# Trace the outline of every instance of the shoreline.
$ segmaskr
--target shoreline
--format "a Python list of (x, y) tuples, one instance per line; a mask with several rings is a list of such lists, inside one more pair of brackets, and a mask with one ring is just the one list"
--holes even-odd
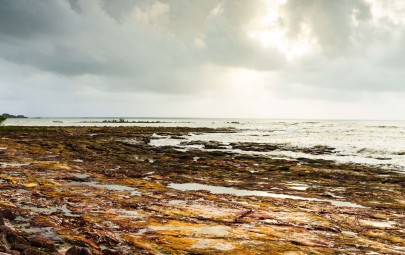
[[(185, 152), (170, 146), (155, 147), (148, 144), (154, 134), (178, 137), (189, 133), (220, 132), (233, 132), (229, 129), (170, 127), (9, 127), (7, 132), (1, 131), (0, 150), (0, 179), (1, 209), (12, 210), (18, 217), (8, 222), (18, 230), (29, 231), (44, 234), (59, 248), (76, 245), (89, 248), (95, 254), (248, 254), (364, 254), (368, 252), (379, 254), (400, 254), (405, 252), (405, 182), (402, 174), (387, 170), (352, 164), (342, 164), (326, 161), (272, 159), (258, 155), (245, 155), (227, 152), (192, 149)], [(183, 185), (188, 183), (194, 183), (197, 190)], [(344, 206), (337, 206), (336, 201), (341, 202)], [(249, 145), (240, 143), (241, 147)]]
[[(216, 144), (208, 144), (212, 141), (217, 142), (220, 150), (228, 145), (233, 152), (248, 154), (266, 154), (270, 157), (289, 158), (302, 158), (330, 160), (342, 163), (359, 164), (378, 167), (405, 172), (404, 147), (405, 139), (403, 135), (405, 131), (404, 123), (396, 122), (369, 122), (365, 123), (357, 122), (350, 123), (346, 122), (314, 121), (265, 121), (261, 122), (239, 121), (238, 125), (227, 121), (188, 120), (189, 123), (178, 123), (179, 120), (171, 119), (169, 123), (81, 123), (84, 119), (63, 120), (59, 119), (51, 119), (47, 120), (26, 120), (10, 122), (3, 125), (11, 128), (15, 126), (57, 127), (74, 126), (103, 126), (107, 127), (118, 126), (182, 127), (199, 128), (203, 127), (216, 128), (234, 128), (236, 132), (230, 135), (206, 134), (187, 135), (173, 138), (168, 137), (159, 140), (175, 145), (177, 138), (181, 139), (176, 146), (186, 149), (190, 147), (205, 146), (204, 150)], [(202, 143), (193, 145), (196, 141)], [(245, 147), (242, 141), (246, 141)]]

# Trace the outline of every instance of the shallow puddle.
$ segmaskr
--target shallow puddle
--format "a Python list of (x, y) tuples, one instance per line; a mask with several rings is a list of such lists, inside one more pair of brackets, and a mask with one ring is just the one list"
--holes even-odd
[(20, 226), (20, 230), (26, 233), (31, 234), (40, 234), (45, 237), (47, 238), (56, 239), (57, 235), (54, 232), (54, 231), (53, 227), (34, 227), (28, 224), (26, 224)]
[(139, 218), (144, 216), (145, 215), (138, 213), (140, 212), (133, 211), (122, 209), (109, 209), (111, 210), (107, 210), (106, 213), (113, 213), (117, 215), (118, 217), (129, 218)]
[(168, 204), (173, 205), (185, 204), (187, 202), (183, 200), (170, 200), (168, 203)]
[(264, 191), (246, 190), (239, 189), (228, 187), (207, 185), (203, 184), (195, 183), (184, 183), (180, 184), (172, 183), (167, 186), (170, 188), (183, 191), (192, 191), (205, 190), (210, 192), (213, 194), (226, 194), (240, 196), (254, 196), (269, 197), (285, 199), (302, 200), (307, 201), (326, 202), (330, 203), (335, 206), (340, 207), (366, 208), (365, 207), (354, 203), (343, 201), (332, 200), (326, 199), (310, 198), (291, 195), (272, 193)]
[(289, 189), (304, 191), (308, 189), (309, 187), (308, 185), (301, 183), (296, 183), (290, 182), (292, 183), (285, 184), (287, 185)]
[(70, 175), (80, 179), (85, 179), (90, 177), (90, 175), (86, 174), (74, 173)]
[(114, 184), (101, 184), (97, 182), (91, 181), (93, 182), (74, 182), (73, 185), (78, 186), (89, 186), (99, 188), (103, 188), (112, 191), (129, 191), (132, 197), (133, 196), (139, 196), (142, 194), (139, 192), (134, 188), (122, 185)]
[(163, 225), (161, 226), (149, 226), (149, 229), (151, 229), (155, 231), (180, 231), (184, 230), (189, 231), (193, 233), (193, 235), (212, 235), (220, 237), (221, 236), (225, 236), (229, 234), (228, 227), (220, 226), (216, 226), (196, 227), (183, 226), (173, 225)]
[(60, 211), (61, 212), (65, 215), (64, 216), (74, 217), (78, 217), (81, 216), (77, 214), (73, 214), (71, 210), (67, 208), (67, 205), (56, 205), (58, 206), (53, 206), (44, 208), (31, 206), (21, 206), (21, 208), (27, 209), (32, 211), (35, 212), (47, 215)]
[(367, 226), (379, 228), (392, 228), (395, 224), (396, 226), (396, 222), (390, 221), (380, 221), (364, 220), (360, 220), (360, 223)]
[(16, 167), (27, 166), (31, 164), (29, 163), (12, 163), (0, 162), (0, 165), (6, 167)]

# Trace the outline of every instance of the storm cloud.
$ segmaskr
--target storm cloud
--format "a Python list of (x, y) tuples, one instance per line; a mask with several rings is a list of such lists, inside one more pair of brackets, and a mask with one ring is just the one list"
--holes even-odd
[[(404, 118), (405, 107), (400, 103), (405, 93), (405, 19), (402, 14), (405, 10), (404, 1), (364, 0), (344, 0), (340, 1), (306, 0), (136, 0), (109, 1), (105, 0), (0, 0), (0, 106), (4, 111), (34, 115), (67, 115), (72, 116), (99, 115), (126, 115), (242, 117), (347, 118)], [(378, 114), (374, 115), (363, 109), (376, 107), (375, 102), (379, 103)], [(340, 112), (342, 102), (349, 102), (353, 109)], [(296, 109), (304, 104), (306, 111)], [(277, 104), (284, 110), (277, 110)]]

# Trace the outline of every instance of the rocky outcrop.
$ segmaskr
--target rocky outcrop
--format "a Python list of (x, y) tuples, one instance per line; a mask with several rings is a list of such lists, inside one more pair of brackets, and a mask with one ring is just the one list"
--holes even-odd
[[(6, 225), (6, 221), (9, 221), (11, 225), (11, 222), (18, 216), (11, 210), (7, 208), (0, 210), (0, 255), (60, 255), (56, 246), (53, 241), (43, 236), (39, 235), (28, 235), (24, 233), (21, 233)], [(92, 255), (92, 252), (87, 248), (81, 248), (76, 246), (72, 246), (65, 254), (68, 255)]]

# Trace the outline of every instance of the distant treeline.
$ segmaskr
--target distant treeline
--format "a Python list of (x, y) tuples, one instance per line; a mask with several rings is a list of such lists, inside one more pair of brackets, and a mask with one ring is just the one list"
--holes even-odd
[(23, 115), (14, 115), (6, 113), (2, 113), (4, 114), (0, 115), (0, 123), (4, 122), (7, 118), (28, 118)]
[(14, 115), (6, 113), (4, 113), (1, 115), (0, 116), (6, 119), (9, 118), (27, 118), (26, 116), (22, 115)]

